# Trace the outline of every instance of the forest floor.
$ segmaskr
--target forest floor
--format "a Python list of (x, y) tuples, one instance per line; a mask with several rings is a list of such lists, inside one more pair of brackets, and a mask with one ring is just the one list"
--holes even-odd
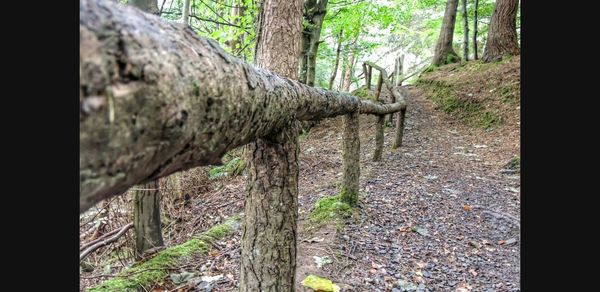
[[(319, 199), (337, 194), (342, 172), (342, 117), (323, 121), (300, 139), (298, 250), (296, 285), (297, 291), (309, 291), (299, 283), (310, 274), (330, 279), (346, 291), (520, 291), (520, 176), (518, 171), (507, 169), (507, 164), (516, 157), (520, 157), (519, 111), (513, 111), (499, 124), (476, 126), (440, 110), (440, 104), (433, 102), (426, 86), (408, 86), (408, 107), (402, 148), (391, 150), (395, 128), (386, 127), (384, 149), (381, 162), (372, 162), (376, 117), (362, 115), (360, 123), (361, 151), (361, 189), (360, 202), (353, 215), (342, 224), (316, 224), (308, 217)], [(193, 197), (180, 218), (186, 224), (179, 231), (190, 236), (243, 211), (245, 184), (243, 177), (239, 176), (225, 181), (218, 192), (208, 191)], [(240, 229), (228, 237), (218, 242), (201, 261), (182, 265), (180, 271), (201, 271), (202, 276), (224, 276), (209, 286), (215, 291), (232, 291), (239, 281)], [(180, 288), (167, 279), (165, 283), (147, 291), (206, 291), (201, 289)], [(314, 256), (330, 258), (332, 262), (317, 268)], [(186, 238), (167, 240), (170, 245), (184, 242)], [(95, 277), (81, 285), (88, 286), (98, 282)]]

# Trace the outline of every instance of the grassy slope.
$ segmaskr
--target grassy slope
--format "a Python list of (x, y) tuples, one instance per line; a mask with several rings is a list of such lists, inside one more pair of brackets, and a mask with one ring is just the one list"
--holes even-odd
[(519, 125), (520, 115), (520, 56), (509, 58), (497, 63), (484, 63), (480, 60), (467, 62), (462, 64), (452, 64), (439, 67), (421, 75), (415, 85), (436, 104), (438, 108), (465, 123), (472, 126), (484, 128), (498, 127), (506, 124)]

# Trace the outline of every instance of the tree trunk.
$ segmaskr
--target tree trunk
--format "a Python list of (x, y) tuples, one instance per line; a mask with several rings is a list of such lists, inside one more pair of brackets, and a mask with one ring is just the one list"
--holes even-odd
[[(348, 55), (346, 51), (345, 54), (343, 56), (341, 70), (340, 82), (338, 86), (338, 90), (341, 90), (343, 87), (345, 75), (346, 69), (348, 62)], [(346, 49), (347, 51), (347, 48)]]
[(452, 45), (453, 41), (453, 36), (458, 4), (458, 0), (448, 0), (446, 5), (444, 17), (439, 37), (437, 41), (433, 58), (433, 65), (438, 66), (446, 64), (453, 63), (460, 61), (460, 59), (454, 50)]
[(402, 85), (403, 67), (404, 55), (399, 56), (401, 57), (396, 58), (395, 63), (395, 73), (394, 85), (396, 86), (400, 86)]
[[(80, 0), (80, 213), (101, 200), (124, 193), (130, 187), (197, 166), (219, 163), (226, 152), (262, 137), (269, 137), (289, 125), (292, 120), (318, 120), (354, 112), (358, 109), (365, 114), (388, 114), (404, 107), (403, 103), (379, 105), (344, 93), (316, 89), (265, 70), (256, 68), (226, 53), (214, 41), (198, 36), (190, 29), (181, 24), (164, 21), (158, 17), (109, 0)], [(282, 57), (290, 55), (297, 59), (297, 55), (284, 53)]]
[[(158, 178), (152, 181), (138, 186), (141, 189), (156, 189), (145, 191), (135, 191), (134, 198), (134, 207), (133, 205), (136, 248), (136, 256), (139, 257), (148, 249), (163, 245), (163, 240), (161, 230), (160, 207), (160, 195)], [(147, 13), (152, 13), (158, 15), (158, 9), (157, 0), (136, 0), (129, 2)]]
[(301, 49), (300, 57), (299, 74), (299, 81), (304, 84), (307, 84), (308, 70), (308, 54), (310, 46), (310, 34), (307, 30), (303, 30), (302, 34)]
[(465, 61), (468, 61), (468, 49), (469, 45), (468, 44), (469, 40), (468, 27), (468, 15), (467, 4), (467, 0), (462, 0), (463, 20), (464, 31), (463, 50), (463, 57)]
[(341, 200), (351, 206), (355, 206), (358, 201), (360, 170), (360, 148), (359, 125), (359, 114), (356, 112), (345, 115), (343, 119), (344, 123), (343, 136), (343, 183), (341, 191)]
[(478, 21), (478, 6), (479, 0), (475, 0), (474, 7), (473, 29), (473, 41), (474, 59), (477, 60), (478, 58), (478, 52), (477, 37), (478, 31), (477, 27)]
[[(295, 120), (289, 118), (280, 130), (250, 143), (248, 154), (249, 168), (248, 189), (244, 206), (244, 224), (241, 242), (241, 250), (240, 291), (294, 291), (296, 262), (296, 230), (298, 211), (298, 155), (299, 151), (298, 134)], [(260, 11), (255, 60), (258, 67), (267, 69), (292, 79), (297, 79), (298, 57), (301, 35), (302, 0), (287, 1), (281, 0), (262, 0)]]
[(384, 124), (385, 116), (383, 115), (378, 115), (377, 118), (377, 122), (375, 130), (376, 131), (375, 142), (375, 146), (372, 160), (376, 162), (381, 160), (382, 153), (384, 141)]
[(160, 213), (160, 197), (158, 180), (155, 180), (138, 187), (142, 190), (134, 190), (134, 223), (137, 257), (141, 256), (146, 250), (164, 245), (162, 235)]
[(182, 23), (186, 25), (187, 26), (189, 26), (189, 22), (190, 4), (190, 0), (184, 0), (183, 8), (183, 14)]
[(519, 2), (519, 0), (497, 0), (495, 6), (491, 21), (490, 20), (488, 35), (486, 44), (482, 59), (486, 62), (489, 62), (501, 60), (504, 55), (517, 55), (520, 53), (517, 40), (516, 27), (516, 18)]
[(307, 84), (310, 86), (314, 86), (315, 81), (316, 65), (316, 61), (318, 49), (320, 42), (320, 37), (322, 26), (323, 21), (326, 14), (326, 8), (329, 0), (309, 0), (305, 3), (314, 3), (312, 7), (304, 5), (305, 11), (305, 15), (307, 14), (311, 15), (309, 25), (310, 23), (310, 41), (308, 54), (307, 59), (308, 66), (307, 71)]
[(348, 63), (346, 67), (346, 71), (344, 73), (344, 78), (343, 83), (342, 90), (346, 92), (349, 92), (353, 73), (353, 68), (355, 53), (354, 49), (352, 48), (349, 53)]
[(336, 52), (336, 57), (333, 71), (329, 81), (329, 90), (332, 90), (333, 88), (333, 84), (336, 77), (339, 63), (340, 53), (341, 49), (342, 41), (343, 30), (340, 30), (338, 37), (338, 40)]

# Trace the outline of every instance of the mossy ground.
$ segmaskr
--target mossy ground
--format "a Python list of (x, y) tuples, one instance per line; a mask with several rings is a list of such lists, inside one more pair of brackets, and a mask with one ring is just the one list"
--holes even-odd
[(239, 225), (241, 220), (239, 216), (234, 216), (222, 224), (213, 227), (195, 238), (191, 239), (184, 243), (176, 246), (170, 247), (158, 253), (152, 258), (146, 261), (135, 264), (131, 267), (123, 270), (117, 277), (106, 281), (88, 290), (97, 292), (104, 291), (138, 291), (138, 288), (150, 286), (155, 283), (161, 283), (169, 274), (169, 269), (175, 267), (187, 258), (196, 255), (206, 254), (211, 246), (210, 241), (221, 239), (232, 233)]
[(437, 67), (432, 66), (422, 74), (415, 84), (427, 96), (434, 102), (439, 109), (469, 125), (486, 129), (503, 125), (508, 119), (515, 123), (520, 99), (520, 57), (511, 57), (495, 63), (485, 63), (480, 60), (458, 63)]
[(342, 202), (341, 197), (341, 193), (333, 196), (329, 197), (322, 198), (317, 201), (313, 210), (310, 215), (311, 221), (315, 223), (321, 224), (329, 222), (336, 221), (343, 219), (348, 218), (352, 216), (352, 208), (348, 203)]

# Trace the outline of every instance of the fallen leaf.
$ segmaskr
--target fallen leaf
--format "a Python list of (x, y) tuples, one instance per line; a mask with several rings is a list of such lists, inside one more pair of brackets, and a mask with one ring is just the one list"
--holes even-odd
[(466, 211), (470, 211), (472, 210), (472, 206), (471, 206), (467, 204), (466, 203), (463, 207), (464, 210)]
[(331, 280), (313, 275), (309, 275), (303, 280), (302, 280), (301, 284), (306, 287), (310, 288), (316, 291), (333, 292), (338, 292), (340, 291), (340, 287), (332, 282)]

